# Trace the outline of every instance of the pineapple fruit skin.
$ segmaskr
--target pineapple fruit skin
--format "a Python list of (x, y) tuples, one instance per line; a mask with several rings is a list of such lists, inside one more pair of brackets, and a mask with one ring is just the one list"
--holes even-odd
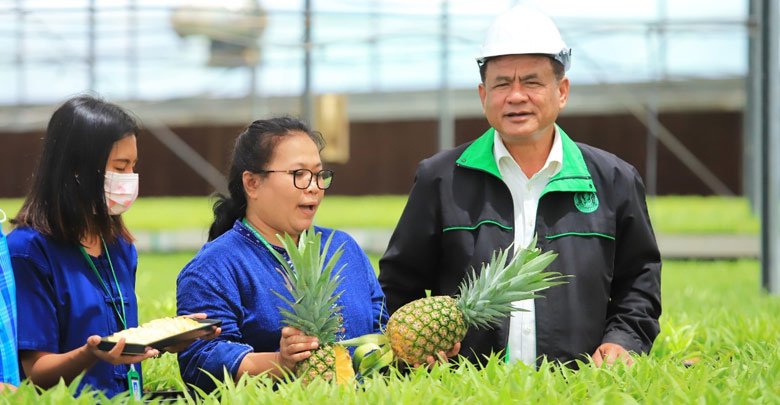
[(397, 310), (390, 318), (386, 327), (386, 334), (389, 339), (391, 347), (397, 357), (410, 364), (424, 364), (428, 355), (435, 356), (440, 351), (448, 352), (456, 342), (460, 342), (465, 336), (468, 327), (461, 312), (456, 307), (456, 300), (448, 296), (435, 296), (419, 299), (408, 303)]
[(347, 384), (354, 379), (354, 373), (350, 356), (348, 351), (344, 348), (338, 345), (328, 345), (312, 351), (312, 355), (308, 358), (300, 362), (296, 366), (296, 377), (302, 380), (302, 385), (308, 385), (316, 379), (322, 379), (328, 381), (333, 381), (339, 384)]
[(296, 377), (302, 380), (303, 385), (308, 385), (317, 378), (321, 378), (327, 381), (333, 380), (336, 374), (336, 357), (333, 345), (329, 345), (313, 350), (310, 357), (299, 362), (296, 366)]

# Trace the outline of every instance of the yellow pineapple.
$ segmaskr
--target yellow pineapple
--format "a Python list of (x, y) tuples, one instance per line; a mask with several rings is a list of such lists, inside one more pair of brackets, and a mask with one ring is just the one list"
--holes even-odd
[[(387, 364), (389, 359), (396, 358), (411, 364), (424, 364), (428, 356), (434, 356), (441, 351), (449, 351), (454, 344), (462, 340), (470, 326), (485, 328), (495, 326), (501, 319), (517, 309), (513, 307), (512, 302), (538, 297), (535, 293), (563, 282), (559, 274), (543, 270), (558, 256), (550, 251), (542, 253), (534, 240), (527, 248), (521, 249), (508, 261), (508, 249), (494, 253), (489, 263), (483, 265), (479, 276), (475, 271), (461, 284), (459, 294), (456, 298), (445, 296), (436, 296), (419, 299), (402, 306), (390, 317), (383, 335), (368, 335), (342, 342), (345, 346), (363, 346), (364, 350), (356, 351), (356, 356), (369, 352), (359, 367), (362, 376)], [(393, 355), (388, 355), (386, 343), (388, 342)], [(371, 351), (379, 346), (380, 350)]]
[(340, 246), (326, 263), (326, 257), (333, 235), (332, 233), (321, 250), (321, 233), (315, 233), (313, 228), (301, 233), (297, 244), (288, 234), (281, 241), (288, 255), (292, 266), (275, 250), (271, 250), (282, 266), (292, 300), (275, 291), (273, 292), (289, 305), (290, 309), (280, 308), (285, 323), (302, 331), (305, 335), (317, 337), (319, 341), (319, 348), (313, 351), (311, 356), (296, 365), (295, 373), (306, 385), (318, 378), (344, 384), (354, 380), (354, 373), (349, 352), (343, 347), (335, 343), (341, 324), (338, 314), (340, 308), (335, 304), (341, 293), (336, 291), (341, 279), (339, 275), (340, 269), (333, 271), (343, 251)]
[(447, 351), (464, 337), (468, 328), (463, 316), (457, 308), (457, 301), (450, 296), (434, 296), (413, 301), (399, 308), (389, 320), (386, 329), (386, 333), (393, 352), (401, 359), (409, 363), (414, 364), (423, 362), (427, 356), (442, 350)]

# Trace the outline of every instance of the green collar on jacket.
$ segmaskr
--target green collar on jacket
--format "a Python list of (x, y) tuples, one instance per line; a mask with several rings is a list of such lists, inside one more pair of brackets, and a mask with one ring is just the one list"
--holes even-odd
[[(596, 190), (591, 177), (579, 148), (556, 123), (560, 135), (563, 154), (563, 160), (561, 170), (549, 180), (542, 194), (558, 191), (573, 192), (595, 192)], [(494, 136), (495, 132), (494, 128), (490, 128), (470, 145), (464, 151), (457, 160), (458, 165), (465, 167), (484, 171), (502, 179), (496, 163), (493, 151)]]

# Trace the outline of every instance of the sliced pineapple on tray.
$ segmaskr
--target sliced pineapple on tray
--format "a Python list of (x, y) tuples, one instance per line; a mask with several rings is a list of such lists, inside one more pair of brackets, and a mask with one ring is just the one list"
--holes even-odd
[(126, 329), (115, 333), (102, 339), (98, 346), (100, 350), (110, 351), (124, 336), (126, 344), (122, 354), (144, 354), (147, 346), (160, 350), (168, 347), (209, 334), (216, 327), (221, 326), (221, 321), (213, 319), (199, 319), (180, 316), (178, 317), (167, 317), (152, 320), (137, 327)]

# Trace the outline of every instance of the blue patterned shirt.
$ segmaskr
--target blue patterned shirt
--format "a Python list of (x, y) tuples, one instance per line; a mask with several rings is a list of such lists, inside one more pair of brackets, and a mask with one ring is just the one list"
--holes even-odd
[(16, 296), (14, 277), (11, 266), (10, 255), (8, 249), (6, 238), (0, 228), (0, 382), (9, 383), (16, 386), (20, 385), (20, 380), (17, 345), (17, 319)]
[[(232, 229), (204, 246), (196, 256), (184, 268), (177, 279), (177, 305), (179, 314), (203, 312), (209, 317), (222, 320), (222, 334), (213, 340), (197, 340), (185, 350), (179, 353), (179, 366), (184, 381), (207, 391), (213, 390), (216, 386), (205, 371), (222, 380), (224, 368), (235, 377), (242, 360), (250, 352), (278, 352), (283, 324), (279, 307), (290, 307), (272, 292), (276, 291), (292, 299), (285, 287), (285, 280), (277, 269), (281, 266), (263, 243), (241, 221), (236, 221)], [(380, 333), (388, 315), (384, 307), (384, 295), (369, 260), (356, 242), (344, 232), (315, 227), (316, 232), (323, 232), (322, 241), (323, 245), (330, 234), (335, 232), (328, 254), (328, 258), (343, 244), (344, 252), (335, 268), (347, 264), (341, 271), (341, 281), (337, 291), (343, 291), (337, 302), (341, 307), (340, 316), (343, 320), (343, 338), (347, 339), (371, 333)]]

